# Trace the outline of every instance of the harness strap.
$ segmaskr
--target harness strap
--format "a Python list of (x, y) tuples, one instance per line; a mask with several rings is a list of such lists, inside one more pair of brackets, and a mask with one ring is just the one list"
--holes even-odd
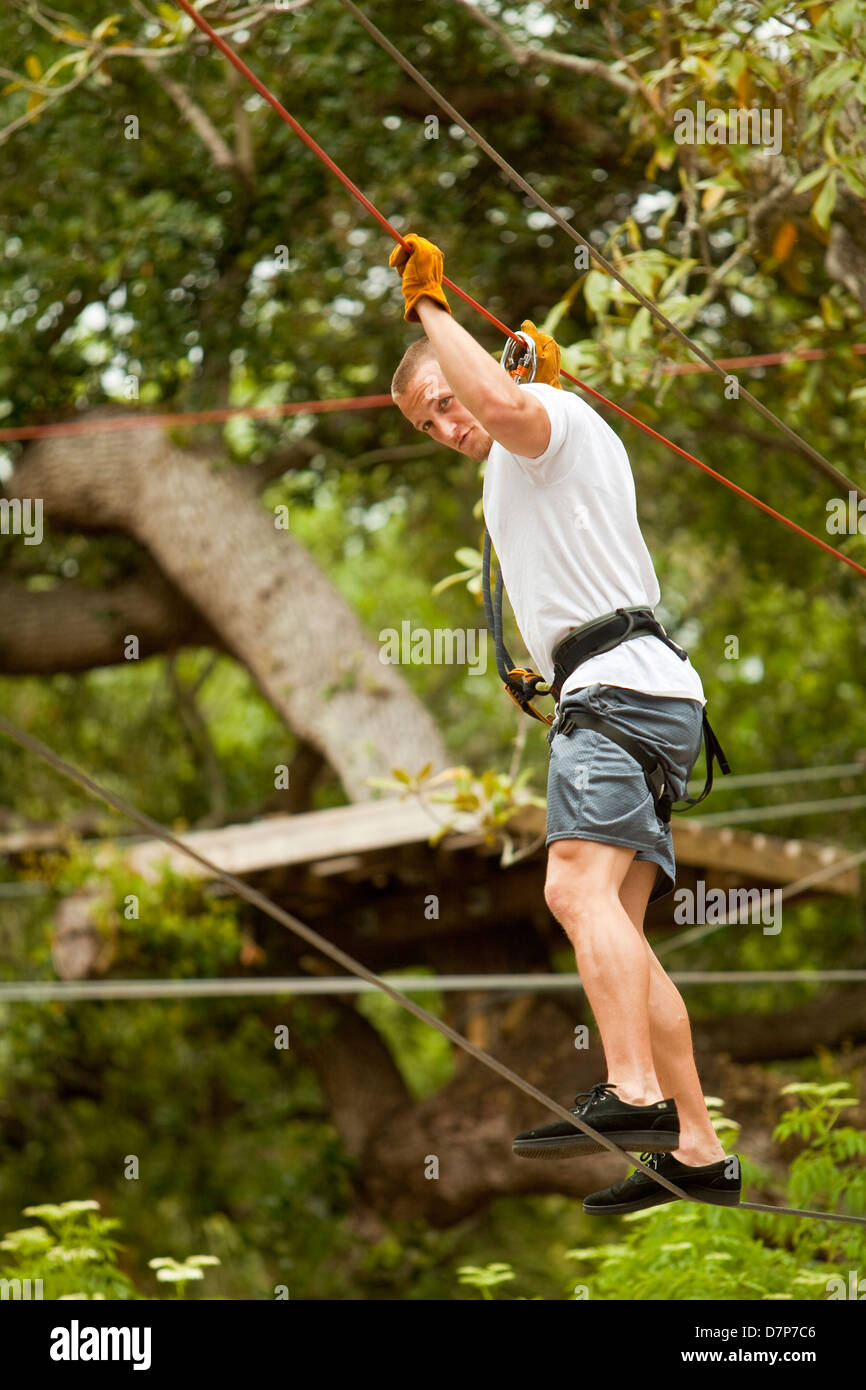
[(662, 625), (649, 607), (627, 607), (617, 609), (573, 630), (558, 644), (553, 653), (554, 679), (551, 690), (557, 702), (566, 679), (586, 660), (611, 650), (624, 642), (648, 635), (656, 636), (683, 661), (687, 660), (687, 653), (668, 637)]
[(482, 585), (487, 626), (494, 642), (497, 669), (507, 694), (524, 712), (546, 725), (552, 725), (553, 719), (535, 707), (533, 701), (537, 696), (551, 693), (551, 689), (540, 674), (528, 668), (516, 667), (504, 643), (502, 618), (503, 588), (501, 568), (497, 570), (494, 594), (491, 598), (490, 568), (492, 543), (488, 532), (485, 527), (482, 561)]
[(713, 783), (713, 764), (716, 759), (723, 774), (730, 773), (730, 766), (717, 737), (711, 726), (704, 707), (702, 718), (703, 742), (706, 758), (707, 777), (704, 788), (697, 798), (684, 797), (676, 806), (667, 782), (667, 775), (661, 760), (643, 744), (594, 713), (582, 710), (565, 710), (559, 716), (549, 738), (556, 733), (568, 734), (575, 728), (589, 728), (616, 743), (640, 764), (660, 818), (665, 824), (670, 821), (672, 811), (681, 812), (700, 803), (711, 791)]

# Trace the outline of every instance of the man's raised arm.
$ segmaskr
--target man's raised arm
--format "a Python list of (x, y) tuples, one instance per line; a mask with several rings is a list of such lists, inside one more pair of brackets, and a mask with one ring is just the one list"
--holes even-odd
[(550, 440), (550, 420), (543, 405), (533, 393), (523, 391), (477, 341), (452, 316), (442, 285), (443, 257), (437, 246), (411, 232), (406, 239), (414, 248), (411, 257), (400, 247), (395, 248), (390, 263), (401, 272), (407, 320), (420, 322), (433, 348), (442, 373), (459, 401), (494, 439), (510, 452), (532, 459), (544, 453)]

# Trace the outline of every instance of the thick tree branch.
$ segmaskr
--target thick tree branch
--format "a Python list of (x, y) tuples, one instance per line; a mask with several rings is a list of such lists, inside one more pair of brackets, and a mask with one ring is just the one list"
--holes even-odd
[(294, 534), (278, 526), (243, 484), (236, 469), (225, 468), (217, 445), (212, 454), (177, 447), (159, 427), (142, 422), (142, 429), (126, 431), (121, 445), (111, 433), (43, 439), (28, 447), (5, 486), (9, 497), (41, 498), (48, 524), (111, 527), (133, 537), (191, 606), (218, 631), (226, 649), (243, 662), (267, 699), (294, 732), (318, 749), (335, 770), (351, 800), (367, 800), (373, 793), (370, 778), (385, 776), (395, 766), (413, 770), (429, 761), (436, 769), (445, 766), (448, 757), (431, 713), (409, 689), (396, 666), (381, 659), (381, 648)]
[(133, 633), (138, 639), (141, 658), (191, 645), (220, 646), (219, 640), (200, 614), (153, 568), (147, 574), (103, 592), (75, 582), (65, 582), (48, 591), (34, 592), (6, 579), (0, 580), (0, 673), (8, 675), (47, 675), (59, 672), (77, 672), (124, 661), (124, 638)]

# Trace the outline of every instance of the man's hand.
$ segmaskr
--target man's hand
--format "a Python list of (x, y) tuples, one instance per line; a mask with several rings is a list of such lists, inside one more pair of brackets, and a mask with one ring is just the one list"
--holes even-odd
[(519, 328), (530, 336), (536, 345), (537, 365), (534, 381), (561, 389), (560, 373), (561, 355), (559, 347), (553, 338), (537, 329), (532, 321), (524, 319)]
[(419, 299), (427, 297), (435, 301), (451, 315), (451, 310), (442, 286), (444, 259), (443, 252), (433, 243), (415, 233), (408, 233), (405, 239), (414, 249), (411, 255), (399, 243), (389, 257), (389, 265), (395, 268), (402, 277), (402, 290), (405, 302), (404, 319), (410, 322), (420, 322), (416, 306)]

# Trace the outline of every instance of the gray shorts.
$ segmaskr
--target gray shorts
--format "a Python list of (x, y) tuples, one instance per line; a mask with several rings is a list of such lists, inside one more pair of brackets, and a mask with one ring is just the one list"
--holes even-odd
[[(672, 829), (659, 818), (642, 767), (624, 749), (594, 730), (577, 728), (566, 734), (558, 734), (556, 721), (547, 735), (551, 750), (547, 789), (547, 844), (564, 839), (582, 839), (634, 849), (636, 859), (654, 862), (659, 867), (649, 902), (670, 894), (677, 884)], [(675, 800), (685, 795), (687, 781), (702, 749), (702, 705), (694, 699), (661, 697), (621, 687), (597, 683), (568, 692), (558, 710), (583, 709), (599, 715), (624, 732), (638, 738), (657, 753), (664, 766)]]

